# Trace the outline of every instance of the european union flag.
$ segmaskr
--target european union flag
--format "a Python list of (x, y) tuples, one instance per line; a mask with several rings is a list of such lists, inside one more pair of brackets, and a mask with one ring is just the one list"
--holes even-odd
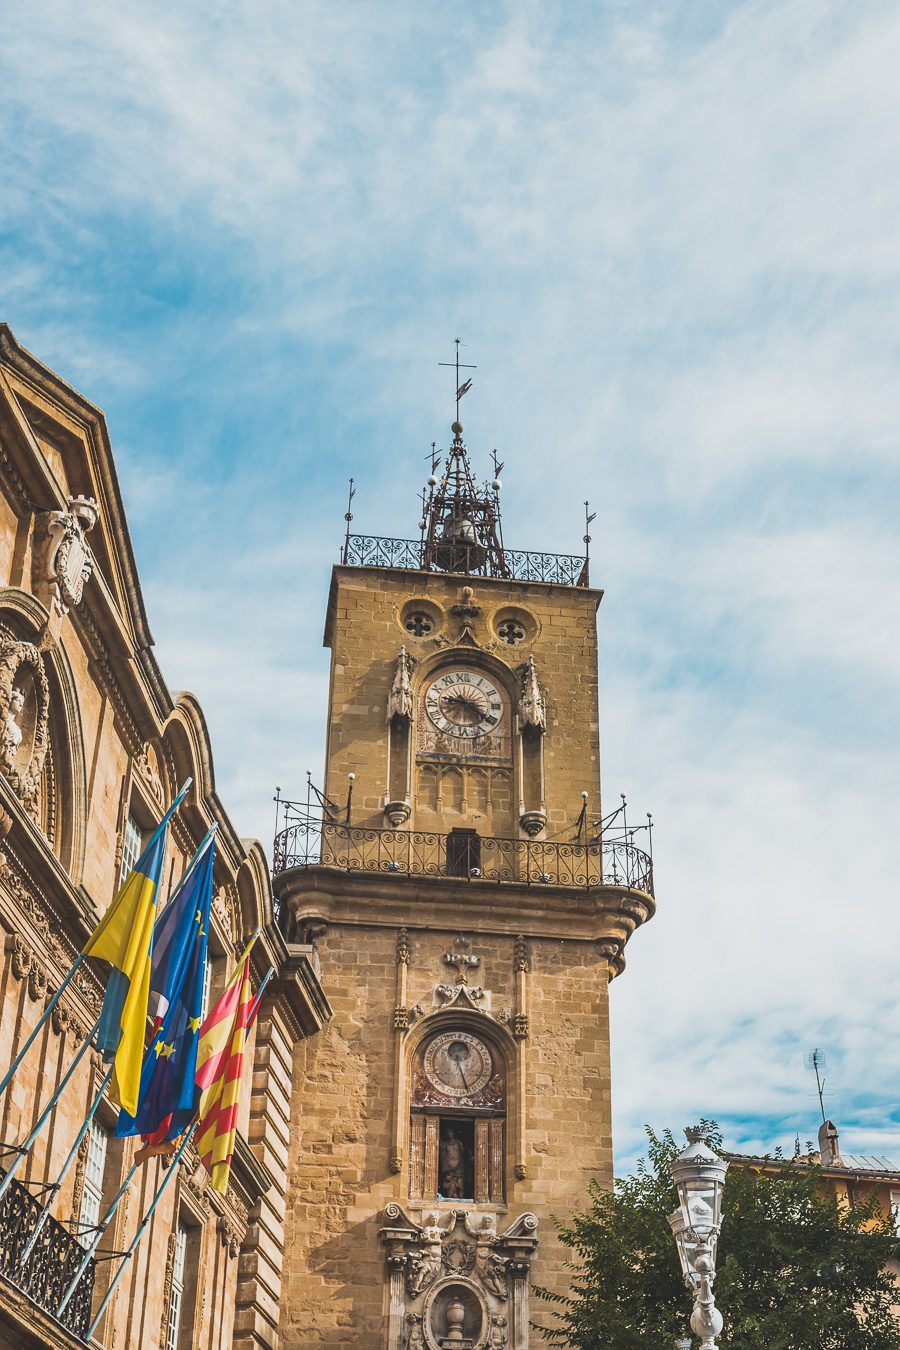
[(195, 1106), (194, 1083), (207, 954), (207, 940), (212, 893), (214, 846), (211, 842), (158, 921), (162, 932), (156, 950), (152, 985), (159, 998), (161, 1017), (144, 1059), (137, 1110), (133, 1116), (121, 1111), (115, 1134), (154, 1136), (154, 1142), (175, 1138), (193, 1118)]

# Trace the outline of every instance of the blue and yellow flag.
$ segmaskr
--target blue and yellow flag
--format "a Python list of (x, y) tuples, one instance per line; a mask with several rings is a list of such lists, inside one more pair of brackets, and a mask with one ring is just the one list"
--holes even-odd
[(159, 929), (167, 917), (168, 939), (162, 961), (158, 947), (154, 952), (153, 985), (162, 993), (166, 1007), (145, 1057), (141, 1077), (140, 1094), (136, 1113), (121, 1112), (115, 1129), (118, 1136), (141, 1134), (155, 1143), (178, 1136), (194, 1116), (194, 1087), (207, 955), (207, 939), (213, 884), (214, 849), (211, 834), (207, 848), (160, 918)]
[(134, 1112), (137, 1106), (147, 1018), (153, 928), (169, 820), (187, 792), (187, 783), (168, 811), (84, 948), (84, 954), (107, 960), (114, 967), (107, 985), (96, 1042), (107, 1060), (115, 1059), (115, 1082), (119, 1102), (126, 1111)]

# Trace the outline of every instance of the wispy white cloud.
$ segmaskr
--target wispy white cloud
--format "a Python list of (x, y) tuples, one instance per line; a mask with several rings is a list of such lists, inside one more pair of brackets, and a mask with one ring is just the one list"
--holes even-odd
[(897, 394), (900, 179), (900, 17), (889, 3), (750, 0), (723, 5), (512, 4), (486, 12), (316, 3), (182, 7), (41, 0), (6, 17), (0, 85), (6, 315), (24, 341), (108, 410), (161, 660), (171, 685), (194, 688), (209, 714), (219, 787), (242, 833), (269, 833), (272, 789), (297, 787), (320, 762), (326, 662), (320, 643), (328, 564), (342, 529), (344, 476), (356, 473), (358, 526), (409, 533), (428, 446), (449, 419), (446, 375), (433, 365), (458, 333), (480, 368), (464, 414), (478, 459), (495, 443), (505, 459), (506, 535), (515, 545), (575, 550), (585, 495), (596, 505), (594, 577), (608, 589), (601, 613), (605, 789), (657, 814), (659, 917), (632, 942), (627, 973), (614, 986), (617, 1131), (623, 1159), (636, 1147), (641, 1121), (719, 1112), (740, 1142), (814, 1133), (816, 1109), (800, 1064), (808, 1044), (828, 1043), (843, 1085), (836, 1111), (857, 1128), (859, 1149), (896, 1139), (892, 887), (899, 865), (890, 816), (896, 774)]

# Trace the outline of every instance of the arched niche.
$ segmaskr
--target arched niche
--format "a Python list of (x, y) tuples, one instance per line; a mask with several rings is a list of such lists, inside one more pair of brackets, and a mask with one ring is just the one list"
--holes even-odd
[(403, 1043), (398, 1120), (405, 1137), (398, 1141), (398, 1156), (407, 1156), (409, 1202), (425, 1205), (445, 1203), (503, 1206), (507, 1189), (508, 1160), (516, 1140), (509, 1140), (509, 1130), (517, 1117), (515, 1109), (516, 1077), (514, 1070), (517, 1047), (507, 1028), (486, 1014), (457, 1000), (452, 1007), (435, 1011), (417, 1021)]
[(0, 592), (0, 769), (25, 809), (47, 838), (74, 885), (80, 884), (83, 875), (87, 816), (87, 783), (83, 725), (77, 687), (68, 656), (60, 641), (48, 637), (49, 614), (42, 604), (28, 593), (8, 587)]

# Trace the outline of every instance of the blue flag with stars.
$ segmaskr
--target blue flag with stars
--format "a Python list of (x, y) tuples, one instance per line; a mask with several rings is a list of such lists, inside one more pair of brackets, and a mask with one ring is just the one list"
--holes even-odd
[(193, 1117), (195, 1108), (195, 1073), (205, 979), (210, 908), (212, 897), (214, 844), (213, 839), (163, 912), (168, 940), (164, 945), (164, 960), (154, 972), (154, 985), (163, 996), (162, 1015), (144, 1058), (136, 1115), (121, 1112), (115, 1129), (118, 1137), (141, 1134), (152, 1144), (177, 1137)]

